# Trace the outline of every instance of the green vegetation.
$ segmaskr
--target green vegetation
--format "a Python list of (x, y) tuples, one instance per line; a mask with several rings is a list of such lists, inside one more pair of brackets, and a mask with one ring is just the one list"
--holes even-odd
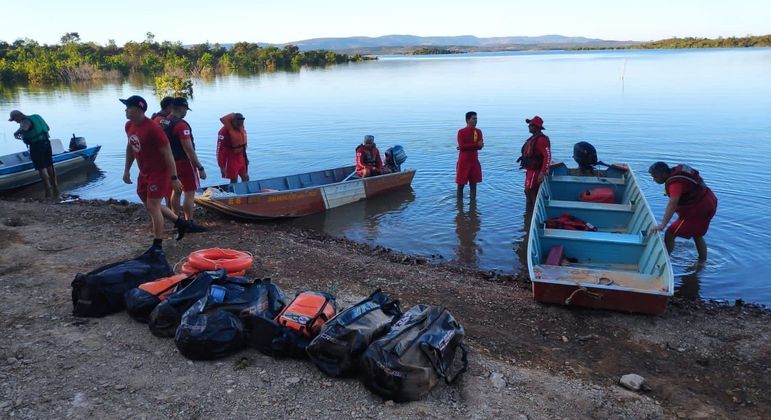
[[(179, 42), (156, 42), (151, 32), (143, 42), (128, 42), (120, 48), (111, 39), (105, 47), (94, 43), (82, 43), (77, 32), (70, 32), (61, 37), (61, 43), (56, 45), (42, 45), (31, 39), (18, 40), (10, 44), (0, 41), (0, 83), (28, 83), (32, 84), (112, 79), (117, 79), (136, 74), (155, 76), (168, 75), (184, 79), (191, 77), (210, 77), (214, 75), (233, 72), (256, 73), (265, 71), (296, 70), (304, 66), (310, 67), (362, 61), (368, 59), (358, 54), (351, 56), (323, 50), (300, 52), (298, 47), (290, 44), (281, 48), (273, 46), (261, 47), (254, 43), (238, 42), (228, 49), (218, 44), (201, 44), (185, 47)], [(162, 83), (173, 83), (169, 79)]]
[(673, 38), (639, 44), (628, 47), (634, 49), (665, 49), (688, 48), (732, 48), (755, 47), (771, 47), (771, 34), (760, 36), (734, 37), (713, 39), (705, 38), (695, 38), (691, 37), (685, 38)]
[(425, 55), (448, 54), (460, 54), (465, 52), (457, 49), (451, 49), (431, 47), (423, 47), (412, 50), (407, 53), (410, 55)]

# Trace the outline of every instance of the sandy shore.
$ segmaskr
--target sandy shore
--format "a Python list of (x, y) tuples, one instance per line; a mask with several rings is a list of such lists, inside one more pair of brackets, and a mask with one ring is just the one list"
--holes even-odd
[[(378, 287), (401, 300), (403, 309), (420, 302), (447, 306), (466, 329), (471, 368), (455, 386), (438, 385), (424, 400), (403, 405), (381, 400), (354, 379), (341, 380), (326, 377), (308, 361), (273, 359), (251, 349), (215, 362), (191, 362), (179, 354), (172, 340), (156, 338), (142, 325), (122, 313), (100, 319), (78, 319), (71, 315), (70, 283), (76, 273), (138, 255), (149, 246), (148, 220), (143, 207), (127, 203), (94, 201), (57, 204), (0, 198), (0, 415), (4, 418), (420, 418), (771, 418), (771, 312), (763, 308), (674, 300), (664, 316), (654, 317), (541, 305), (532, 300), (528, 280), (426, 263), (424, 259), (291, 228), (281, 223), (238, 223), (204, 211), (198, 220), (211, 231), (189, 236), (179, 242), (164, 240), (164, 248), (172, 265), (193, 250), (217, 246), (246, 250), (257, 257), (249, 276), (273, 278), (290, 296), (299, 290), (316, 289), (332, 291), (343, 305), (355, 302)], [(647, 389), (634, 392), (619, 386), (620, 377), (633, 372), (646, 379)]]

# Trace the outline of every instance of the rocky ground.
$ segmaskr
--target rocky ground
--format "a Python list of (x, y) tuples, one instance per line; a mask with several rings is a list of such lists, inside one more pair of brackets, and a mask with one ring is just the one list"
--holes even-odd
[[(205, 212), (198, 220), (211, 231), (189, 236), (179, 242), (168, 240), (163, 245), (172, 264), (193, 250), (217, 246), (247, 250), (257, 258), (251, 277), (271, 277), (290, 295), (299, 290), (315, 289), (332, 291), (344, 305), (353, 303), (378, 288), (400, 299), (405, 309), (416, 303), (446, 305), (465, 328), (470, 349), (470, 370), (453, 386), (439, 385), (422, 401), (402, 404), (382, 400), (353, 379), (340, 380), (327, 377), (307, 361), (274, 359), (251, 349), (215, 362), (192, 362), (179, 355), (172, 339), (159, 339), (124, 313), (97, 319), (73, 318), (69, 285), (75, 274), (138, 255), (149, 246), (148, 221), (143, 207), (117, 201), (56, 204), (5, 198), (0, 204), (0, 418), (512, 418), (516, 419), (563, 418), (771, 418), (771, 311), (751, 305), (732, 305), (674, 300), (665, 315), (657, 317), (541, 305), (532, 300), (529, 283), (525, 277), (495, 275), (428, 263), (424, 259), (291, 228), (281, 223), (239, 223)], [(632, 373), (645, 377), (645, 385), (637, 392), (619, 385), (621, 376)]]

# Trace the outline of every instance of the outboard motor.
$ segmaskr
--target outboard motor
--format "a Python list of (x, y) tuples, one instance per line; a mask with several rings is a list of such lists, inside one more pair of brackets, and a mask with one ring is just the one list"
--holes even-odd
[(86, 141), (84, 137), (78, 137), (73, 133), (72, 137), (70, 140), (69, 146), (69, 150), (70, 152), (78, 150), (86, 149), (87, 147)]
[(579, 166), (580, 172), (594, 172), (594, 166), (598, 164), (597, 152), (594, 146), (587, 142), (582, 141), (575, 144), (573, 150), (573, 157)]
[(385, 160), (384, 165), (391, 169), (392, 172), (400, 172), (401, 168), (400, 169), (401, 164), (405, 162), (407, 158), (406, 152), (404, 151), (403, 147), (399, 145), (394, 146), (389, 148), (385, 151)]

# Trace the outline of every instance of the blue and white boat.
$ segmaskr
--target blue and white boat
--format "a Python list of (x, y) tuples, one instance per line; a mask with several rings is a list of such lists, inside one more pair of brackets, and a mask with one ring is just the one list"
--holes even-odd
[[(632, 171), (623, 166), (612, 165), (606, 170), (597, 170), (586, 176), (576, 169), (569, 169), (563, 162), (552, 165), (538, 193), (529, 231), (527, 260), (534, 298), (540, 302), (661, 315), (666, 309), (669, 298), (673, 295), (674, 278), (670, 260), (660, 235), (648, 235), (648, 229), (656, 224), (654, 217)], [(558, 221), (572, 218), (589, 224), (578, 228)]]
[[(0, 156), (0, 191), (7, 191), (42, 181), (37, 170), (34, 169), (30, 158), (29, 151), (24, 151)], [(93, 164), (101, 147), (100, 145), (67, 152), (63, 147), (60, 139), (51, 139), (52, 156), (55, 169), (58, 177), (67, 173)]]

